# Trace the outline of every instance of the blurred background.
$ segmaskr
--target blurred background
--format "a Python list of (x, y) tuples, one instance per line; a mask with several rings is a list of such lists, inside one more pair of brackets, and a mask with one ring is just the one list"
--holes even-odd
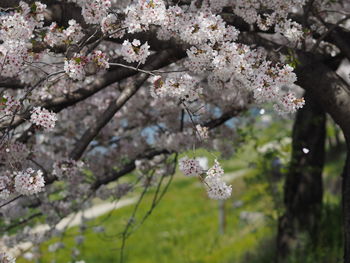
[[(171, 263), (192, 262), (229, 262), (270, 263), (275, 261), (276, 255), (282, 252), (280, 232), (288, 232), (292, 238), (287, 241), (289, 248), (284, 256), (286, 262), (340, 262), (342, 255), (341, 208), (341, 173), (345, 158), (344, 139), (339, 129), (330, 118), (326, 117), (325, 156), (321, 180), (321, 189), (304, 189), (306, 204), (312, 195), (307, 196), (309, 191), (321, 191), (321, 204), (317, 204), (317, 210), (313, 211), (306, 207), (311, 215), (304, 211), (290, 210), (303, 218), (312, 217), (301, 227), (299, 219), (291, 219), (299, 222), (282, 231), (284, 216), (289, 213), (285, 195), (286, 191), (291, 192), (292, 196), (298, 195), (298, 189), (286, 190), (288, 174), (295, 173), (291, 160), (298, 116), (295, 121), (291, 118), (285, 118), (275, 115), (271, 109), (251, 109), (244, 118), (232, 120), (225, 125), (235, 125), (236, 138), (235, 142), (224, 142), (234, 144), (234, 153), (210, 152), (203, 149), (198, 149), (182, 154), (190, 157), (199, 156), (200, 163), (205, 168), (213, 164), (215, 158), (220, 158), (225, 172), (225, 180), (232, 185), (233, 191), (232, 197), (225, 201), (210, 200), (197, 178), (187, 178), (178, 170), (161, 201), (153, 206), (152, 201), (157, 191), (157, 187), (151, 187), (148, 192), (143, 193), (144, 187), (135, 190), (120, 199), (94, 200), (94, 206), (69, 219), (70, 223), (65, 223), (66, 233), (39, 246), (28, 246), (18, 258), (18, 262), (71, 262), (72, 258), (96, 263), (119, 262), (122, 248), (125, 262), (167, 262)], [(123, 178), (117, 184), (134, 181), (138, 176), (137, 172)], [(308, 156), (313, 149), (301, 147), (302, 155)], [(309, 163), (298, 165), (307, 171)], [(317, 133), (314, 129), (310, 134), (314, 139)], [(138, 199), (140, 195), (144, 195), (142, 200)]]

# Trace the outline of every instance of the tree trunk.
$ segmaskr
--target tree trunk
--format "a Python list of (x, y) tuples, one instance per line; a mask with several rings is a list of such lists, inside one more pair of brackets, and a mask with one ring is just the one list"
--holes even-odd
[(291, 163), (286, 177), (284, 193), (285, 213), (279, 220), (277, 243), (277, 262), (283, 262), (291, 250), (297, 243), (297, 234), (300, 232), (310, 233), (310, 237), (314, 237), (316, 242), (317, 224), (321, 206), (323, 193), (322, 178), (322, 173), (325, 156), (325, 121), (326, 119), (324, 110), (313, 100), (312, 101), (307, 91), (305, 95), (306, 102), (305, 106), (298, 111), (293, 128), (293, 136)]
[(298, 57), (300, 64), (295, 71), (298, 77), (297, 84), (302, 87), (311, 94), (312, 98), (318, 102), (340, 127), (347, 141), (347, 159), (343, 174), (343, 186), (342, 197), (343, 203), (344, 249), (344, 263), (350, 263), (350, 184), (349, 180), (350, 174), (350, 96), (350, 86), (331, 68), (327, 66), (316, 57), (309, 54), (299, 52)]

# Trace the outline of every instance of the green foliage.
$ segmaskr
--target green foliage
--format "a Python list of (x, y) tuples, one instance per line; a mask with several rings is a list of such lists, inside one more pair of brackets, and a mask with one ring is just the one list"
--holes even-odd
[(328, 204), (326, 203), (323, 208), (322, 212), (320, 227), (317, 238), (304, 237), (304, 241), (299, 248), (295, 250), (293, 254), (290, 257), (288, 263), (300, 263), (298, 262), (312, 263), (316, 262), (323, 263), (335, 263), (340, 262), (343, 254), (343, 246), (341, 211), (339, 204)]
[(287, 58), (286, 63), (291, 66), (291, 67), (296, 68), (301, 64), (296, 55), (295, 55), (293, 50), (289, 48), (288, 49), (288, 55), (285, 57)]
[(33, 13), (35, 13), (37, 11), (37, 7), (35, 3), (32, 3), (30, 7), (30, 11)]

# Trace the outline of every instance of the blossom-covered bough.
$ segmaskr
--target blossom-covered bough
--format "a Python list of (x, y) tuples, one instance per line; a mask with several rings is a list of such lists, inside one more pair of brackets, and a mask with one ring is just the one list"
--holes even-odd
[[(304, 98), (295, 94), (295, 83), (319, 95), (310, 82), (319, 73), (335, 86), (327, 89), (323, 83), (319, 88), (329, 95), (318, 99), (346, 132), (350, 130), (350, 126), (343, 121), (350, 98), (345, 96), (338, 99), (339, 89), (348, 86), (322, 63), (336, 55), (350, 58), (349, 39), (344, 39), (346, 15), (328, 11), (327, 1), (279, 0), (262, 1), (258, 0), (245, 1), (221, 0), (175, 1), (151, 0), (120, 1), (106, 0), (15, 1), (6, 0), (0, 2), (0, 85), (1, 89), (0, 144), (1, 157), (0, 196), (3, 202), (0, 206), (4, 224), (3, 232), (28, 223), (44, 214), (50, 230), (39, 235), (25, 229), (17, 235), (4, 239), (9, 246), (29, 239), (36, 246), (56, 233), (55, 226), (63, 217), (90, 204), (93, 198), (120, 198), (136, 187), (156, 188), (152, 209), (156, 206), (166, 191), (178, 166), (186, 176), (198, 176), (211, 199), (228, 199), (233, 189), (222, 180), (223, 171), (218, 159), (210, 170), (203, 170), (195, 159), (183, 158), (178, 161), (178, 154), (194, 147), (203, 147), (230, 153), (227, 144), (216, 142), (233, 138), (233, 128), (225, 123), (255, 104), (270, 103), (279, 114), (294, 113), (305, 104)], [(136, 169), (140, 175), (136, 183), (118, 184), (111, 189), (108, 185)], [(128, 224), (123, 233), (123, 247), (133, 225)], [(50, 197), (58, 192), (61, 198), (54, 201)], [(334, 2), (332, 9), (339, 9), (339, 4)], [(341, 9), (349, 10), (347, 4)], [(316, 60), (318, 68), (313, 67)]]

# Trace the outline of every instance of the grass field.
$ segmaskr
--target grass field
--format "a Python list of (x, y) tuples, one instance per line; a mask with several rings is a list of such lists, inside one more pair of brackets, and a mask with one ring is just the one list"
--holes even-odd
[[(177, 173), (173, 182), (163, 199), (150, 216), (130, 237), (127, 241), (125, 249), (125, 262), (167, 262), (171, 263), (192, 262), (238, 262), (248, 251), (252, 251), (262, 240), (272, 236), (275, 228), (273, 221), (268, 219), (250, 223), (240, 220), (239, 216), (242, 211), (265, 212), (269, 210), (268, 204), (272, 204), (268, 195), (257, 197), (259, 189), (252, 187), (248, 189), (242, 177), (233, 181), (233, 197), (225, 202), (226, 220), (225, 234), (219, 234), (218, 219), (218, 202), (207, 198), (204, 187), (194, 178), (184, 178), (181, 174)], [(100, 217), (88, 223), (89, 226), (85, 232), (85, 241), (79, 248), (82, 254), (77, 258), (84, 259), (86, 263), (119, 262), (121, 241), (120, 235), (132, 211), (133, 205), (116, 210), (109, 214)], [(70, 229), (64, 237), (55, 238), (44, 244), (40, 249), (43, 256), (40, 262), (69, 262), (72, 249), (75, 245), (75, 236), (80, 234), (78, 226)], [(150, 191), (142, 202), (135, 220), (135, 226), (148, 210), (154, 194)], [(241, 162), (225, 161), (224, 168), (231, 173), (245, 165)], [(47, 251), (48, 246), (62, 239), (66, 248), (53, 253)], [(102, 224), (105, 228), (105, 233), (94, 233), (90, 227)], [(239, 207), (234, 207), (234, 202), (240, 200), (244, 204)], [(247, 170), (247, 174), (253, 174), (255, 170)], [(18, 262), (28, 262), (19, 258)]]
[[(278, 215), (282, 212), (275, 204), (282, 201), (277, 199), (282, 197), (277, 194), (271, 194), (271, 185), (268, 179), (269, 173), (264, 165), (251, 166), (251, 162), (258, 161), (256, 145), (250, 145), (244, 150), (236, 154), (236, 158), (222, 162), (226, 173), (233, 173), (244, 170), (245, 174), (231, 182), (233, 189), (233, 196), (225, 202), (226, 220), (225, 234), (219, 234), (218, 215), (218, 202), (208, 199), (204, 187), (195, 178), (186, 178), (180, 173), (176, 173), (174, 180), (165, 196), (146, 221), (140, 227), (138, 224), (149, 209), (153, 199), (154, 189), (146, 194), (132, 225), (137, 226), (135, 230), (127, 240), (124, 252), (124, 262), (131, 263), (272, 263), (275, 252), (275, 239)], [(120, 261), (121, 234), (132, 213), (134, 206), (127, 206), (97, 218), (87, 223), (87, 227), (84, 232), (85, 242), (78, 246), (75, 241), (75, 237), (81, 234), (79, 227), (70, 228), (64, 236), (52, 239), (40, 246), (41, 259), (37, 262), (44, 263), (67, 263), (72, 261), (71, 255), (73, 247), (78, 247), (81, 253), (76, 259), (83, 260), (87, 263), (111, 263)], [(337, 179), (341, 169), (341, 159), (331, 161), (325, 168), (325, 178), (324, 213), (319, 245), (310, 249), (306, 240), (305, 245), (290, 258), (290, 263), (334, 263), (338, 261), (342, 245), (339, 200), (339, 193), (334, 192), (332, 188), (337, 189)], [(256, 212), (264, 214), (264, 220), (246, 221), (240, 218), (241, 212)], [(54, 253), (48, 251), (48, 246), (61, 240), (66, 247)], [(92, 231), (92, 226), (102, 225), (106, 228), (104, 233), (96, 233)], [(195, 156), (207, 156), (213, 162), (214, 156), (205, 151), (198, 150)], [(278, 193), (282, 192), (282, 180), (276, 184)], [(134, 196), (142, 190), (138, 190), (125, 198)], [(19, 258), (18, 263), (28, 263), (23, 258)], [(288, 146), (285, 150), (288, 156)], [(241, 205), (236, 206), (238, 200)]]

